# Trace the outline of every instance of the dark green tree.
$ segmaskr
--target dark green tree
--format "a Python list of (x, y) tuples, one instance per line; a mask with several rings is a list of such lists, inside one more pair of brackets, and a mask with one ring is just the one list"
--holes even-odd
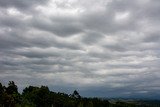
[(47, 86), (43, 86), (39, 87), (41, 88), (37, 87), (30, 86), (24, 89), (22, 94), (24, 98), (25, 101), (26, 99), (28, 103), (29, 102), (30, 105), (34, 105), (33, 104), (37, 107), (49, 107), (51, 104), (51, 100), (49, 99), (50, 97), (50, 92), (48, 87)]
[(18, 92), (18, 88), (13, 81), (9, 81), (8, 86), (9, 87), (2, 86), (1, 82), (0, 85), (0, 94), (1, 98), (0, 96), (0, 102), (2, 107), (14, 107), (17, 105), (15, 104), (20, 104), (21, 100), (21, 96)]
[(0, 84), (0, 105), (1, 107), (3, 103), (3, 99), (4, 89), (1, 83)]
[(4, 88), (0, 82), (0, 94), (1, 96), (4, 91)]
[(79, 91), (75, 90), (72, 95), (73, 98), (81, 98), (81, 97), (78, 92)]
[(18, 93), (18, 90), (17, 85), (15, 85), (14, 81), (9, 81), (8, 86), (6, 89), (6, 93), (12, 95), (10, 94), (17, 93)]

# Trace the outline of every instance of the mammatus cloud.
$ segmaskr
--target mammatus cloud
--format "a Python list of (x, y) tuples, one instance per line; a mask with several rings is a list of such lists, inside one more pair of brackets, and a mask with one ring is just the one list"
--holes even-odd
[(27, 1), (23, 0), (0, 0), (0, 77), (0, 81), (5, 84), (10, 80), (14, 80), (22, 89), (28, 85), (48, 85), (53, 90), (69, 92), (77, 88), (83, 96), (88, 96), (113, 97), (134, 97), (159, 98), (160, 84), (159, 86), (160, 76), (159, 68), (160, 60), (160, 30), (159, 32), (160, 25), (159, 16), (160, 5), (159, 0), (133, 0), (135, 1), (127, 0), (102, 0), (98, 1), (94, 0), (83, 0), (79, 1), (75, 0), (46, 0), (48, 1), (38, 0)]

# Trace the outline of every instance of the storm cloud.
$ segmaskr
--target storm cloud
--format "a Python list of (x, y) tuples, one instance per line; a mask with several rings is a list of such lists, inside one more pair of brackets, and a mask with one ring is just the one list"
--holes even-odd
[(4, 84), (11, 80), (15, 81), (18, 86), (22, 89), (29, 85), (47, 85), (52, 90), (65, 92), (69, 93), (76, 89), (84, 96), (113, 97), (125, 97), (148, 98), (159, 98), (158, 93), (160, 90), (160, 46), (160, 23), (159, 19), (160, 17), (160, 0), (98, 0), (80, 0), (82, 1), (74, 0), (34, 0), (30, 1), (22, 0), (0, 0), (0, 81)]

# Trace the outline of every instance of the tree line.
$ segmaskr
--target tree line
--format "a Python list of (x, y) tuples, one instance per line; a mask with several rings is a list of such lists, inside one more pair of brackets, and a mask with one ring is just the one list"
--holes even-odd
[(97, 98), (92, 98), (94, 99), (88, 98), (82, 98), (76, 90), (71, 94), (70, 95), (63, 93), (50, 91), (48, 87), (46, 86), (36, 87), (38, 86), (29, 86), (23, 89), (23, 91), (21, 95), (18, 91), (18, 88), (14, 81), (9, 81), (8, 86), (3, 86), (0, 82), (0, 107), (98, 107), (98, 105), (101, 105), (101, 107), (108, 107), (109, 102), (106, 100), (101, 100)]
[(80, 96), (80, 94), (76, 90), (71, 94), (67, 94), (59, 92), (56, 92), (50, 91), (48, 87), (46, 86), (39, 86), (41, 87), (33, 86), (29, 86), (23, 89), (23, 91), (21, 95), (18, 91), (18, 88), (14, 81), (9, 81), (8, 86), (3, 86), (0, 82), (0, 107), (137, 107), (137, 106), (133, 104), (129, 104), (120, 102), (116, 102), (115, 104), (111, 104), (108, 100), (104, 99), (96, 98), (88, 98)]

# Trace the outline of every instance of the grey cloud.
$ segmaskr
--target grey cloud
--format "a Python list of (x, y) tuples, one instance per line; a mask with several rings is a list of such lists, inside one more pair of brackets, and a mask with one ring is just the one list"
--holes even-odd
[(1, 35), (0, 39), (1, 38), (0, 42), (1, 40), (0, 45), (0, 49), (2, 50), (13, 49), (19, 47), (24, 47), (29, 46), (29, 44), (23, 41), (21, 41), (21, 38), (16, 37), (18, 36), (14, 36), (14, 33), (12, 34), (11, 35), (6, 33), (7, 34), (1, 34)]
[(86, 33), (83, 38), (82, 41), (87, 44), (95, 44), (99, 41), (105, 37), (103, 35), (96, 32), (88, 32), (90, 33)]
[(108, 45), (104, 46), (105, 48), (113, 51), (123, 51), (127, 50), (125, 46), (122, 45), (122, 46), (118, 44), (113, 44), (115, 45)]
[[(90, 29), (94, 30), (98, 32), (102, 32), (106, 34), (114, 33), (125, 30), (126, 31), (135, 31), (138, 27), (139, 26), (137, 20), (133, 19), (138, 15), (135, 15), (136, 13), (129, 10), (130, 9), (133, 7), (136, 8), (133, 6), (132, 6), (135, 2), (132, 3), (132, 2), (126, 0), (124, 1), (117, 1), (113, 2), (113, 1), (109, 3), (106, 6), (105, 10), (99, 11), (98, 13), (96, 12), (97, 11), (84, 14), (85, 17), (82, 18), (82, 21), (86, 27), (86, 29)], [(130, 14), (129, 20), (125, 20), (124, 22), (120, 22), (118, 24), (115, 20), (116, 13), (121, 12), (123, 13), (127, 11), (125, 10), (127, 10), (131, 13)], [(127, 8), (126, 9), (122, 9), (125, 8)]]
[(50, 40), (43, 36), (46, 36), (44, 35), (43, 34), (41, 38), (29, 39), (28, 38), (28, 43), (29, 41), (32, 45), (32, 46), (45, 48), (52, 47), (58, 48), (61, 49), (66, 49), (77, 50), (81, 50), (82, 48), (83, 47), (78, 44), (67, 42), (64, 40), (65, 41), (60, 41), (55, 38), (54, 39), (54, 35)]
[[(18, 18), (14, 17), (2, 16), (4, 17), (0, 17), (1, 22), (0, 23), (2, 27), (14, 28), (16, 28), (23, 27), (25, 23), (23, 23), (23, 21)], [(4, 26), (2, 26), (2, 25), (3, 25)]]
[(13, 49), (27, 47), (43, 47), (41, 48), (53, 47), (65, 49), (78, 50), (82, 49), (82, 47), (78, 44), (75, 45), (75, 43), (70, 43), (65, 41), (61, 41), (57, 40), (54, 36), (52, 37), (50, 38), (52, 39), (48, 39), (44, 36), (46, 35), (45, 33), (40, 35), (38, 36), (40, 37), (31, 38), (27, 36), (32, 36), (32, 34), (27, 34), (27, 32), (24, 33), (26, 34), (23, 34), (24, 32), (20, 30), (14, 30), (13, 28), (13, 31), (7, 31), (6, 29), (5, 33), (1, 33), (0, 48), (2, 50)]
[(75, 23), (67, 23), (67, 19), (66, 22), (64, 18), (64, 23), (59, 23), (55, 21), (39, 19), (33, 19), (33, 21), (31, 23), (33, 26), (34, 27), (39, 29), (42, 30), (48, 31), (53, 33), (59, 36), (64, 37), (71, 36), (78, 33), (82, 32), (81, 26)]
[[(82, 95), (87, 96), (113, 97), (120, 97), (159, 98), (157, 93), (159, 92), (159, 65), (160, 64), (159, 33), (159, 0), (147, 1), (113, 0), (109, 2), (104, 1), (98, 2), (95, 0), (67, 2), (66, 0), (59, 3), (49, 1), (35, 0), (30, 1), (18, 0), (12, 1), (10, 0), (0, 1), (0, 25), (0, 80), (4, 83), (10, 80), (16, 81), (21, 89), (26, 85), (47, 85), (52, 89), (61, 90), (67, 92), (76, 89), (78, 89)], [(8, 9), (11, 9), (16, 8), (19, 13), (17, 14), (10, 14)], [(93, 1), (93, 5), (89, 4)], [(39, 9), (34, 9), (39, 6)]]
[(145, 42), (159, 42), (160, 41), (160, 37), (159, 32), (154, 32), (156, 33), (147, 34), (145, 38), (144, 39)]
[(11, 0), (7, 0), (3, 1), (5, 0), (0, 0), (0, 6), (4, 8), (8, 7), (12, 7), (19, 8), (24, 10), (33, 6), (40, 5), (41, 5), (47, 2), (48, 0), (47, 1), (41, 0), (37, 0), (39, 1), (35, 0), (30, 1), (32, 0), (25, 1), (27, 0), (13, 0), (15, 1)]
[(154, 2), (150, 1), (150, 3), (146, 4), (147, 5), (143, 7), (144, 9), (142, 11), (144, 14), (145, 12), (144, 17), (152, 20), (153, 19), (154, 19), (154, 21), (158, 20), (160, 16), (159, 14), (160, 8), (159, 9), (160, 3), (158, 0), (154, 0)]

